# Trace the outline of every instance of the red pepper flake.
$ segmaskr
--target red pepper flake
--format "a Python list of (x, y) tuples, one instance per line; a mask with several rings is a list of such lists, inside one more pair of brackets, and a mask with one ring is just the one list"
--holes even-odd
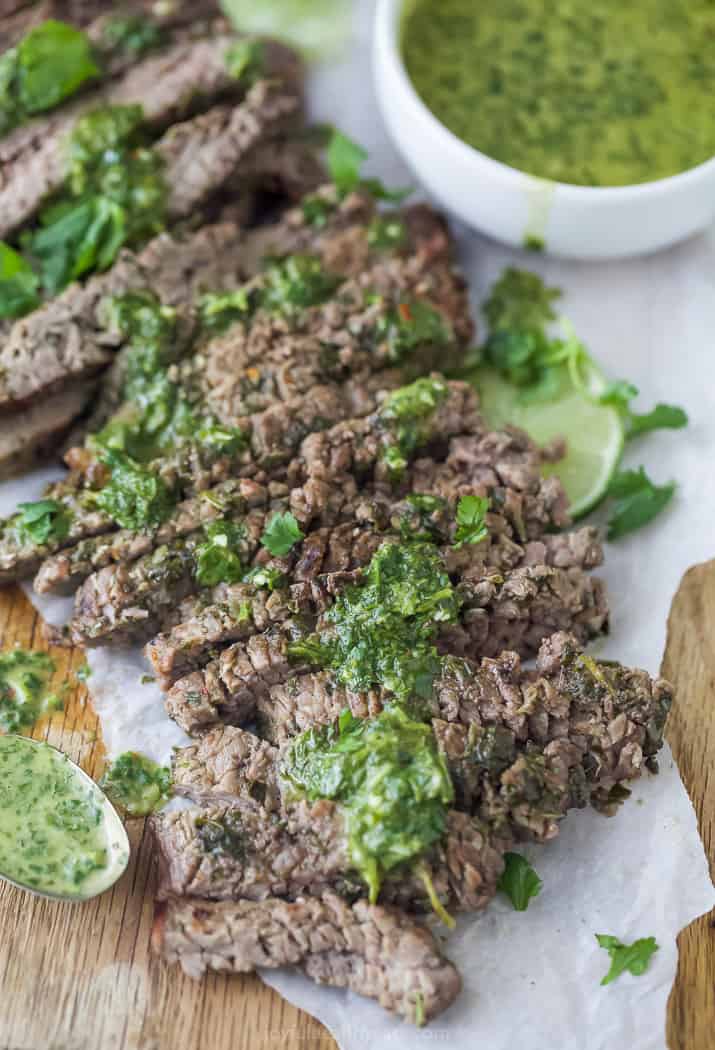
[(407, 303), (400, 303), (397, 308), (400, 317), (402, 321), (406, 323), (410, 323), (413, 319), (410, 307)]

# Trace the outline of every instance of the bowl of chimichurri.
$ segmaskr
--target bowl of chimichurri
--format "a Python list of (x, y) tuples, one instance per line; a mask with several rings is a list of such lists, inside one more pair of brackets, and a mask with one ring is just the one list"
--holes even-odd
[(388, 129), (403, 155), (427, 190), (468, 224), (500, 240), (575, 258), (604, 258), (643, 253), (671, 244), (707, 226), (715, 217), (715, 7), (709, 0), (503, 0), (378, 0), (373, 51), (377, 92)]

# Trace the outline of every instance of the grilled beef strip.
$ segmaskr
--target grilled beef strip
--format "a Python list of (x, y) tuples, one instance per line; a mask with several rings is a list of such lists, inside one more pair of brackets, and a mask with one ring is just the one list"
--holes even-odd
[[(279, 814), (267, 812), (261, 804), (249, 798), (236, 797), (231, 802), (153, 815), (149, 820), (159, 862), (159, 899), (184, 895), (219, 900), (245, 899), (257, 902), (273, 896), (293, 900), (306, 894), (318, 896), (331, 890), (354, 899), (364, 894), (362, 880), (353, 872), (350, 861), (344, 812), (339, 805), (325, 800), (313, 803), (299, 802), (284, 807)], [(469, 815), (450, 809), (443, 838), (424, 853), (421, 863), (441, 902), (462, 912), (482, 909), (493, 896), (503, 867), (502, 855), (509, 842)], [(428, 912), (430, 899), (422, 875), (407, 871), (386, 876), (381, 889), (381, 901)]]
[(156, 237), (140, 252), (123, 251), (110, 271), (90, 278), (84, 285), (73, 284), (53, 300), (14, 324), (0, 352), (0, 411), (13, 409), (43, 393), (47, 393), (69, 380), (94, 375), (111, 361), (121, 340), (119, 333), (108, 331), (102, 324), (101, 302), (107, 297), (122, 295), (130, 291), (152, 288), (166, 306), (178, 305), (207, 286), (230, 290), (238, 286), (243, 278), (240, 259), (241, 234), (237, 227), (228, 224), (207, 227), (185, 238), (164, 233)]
[[(242, 725), (253, 717), (257, 708), (264, 712), (266, 699), (279, 684), (292, 681), (297, 672), (308, 669), (310, 664), (293, 656), (291, 644), (320, 628), (321, 622), (308, 602), (274, 592), (271, 601), (236, 599), (230, 591), (221, 604), (222, 615), (211, 606), (197, 617), (198, 625), (214, 631), (214, 637), (231, 633), (239, 637), (215, 656), (202, 639), (197, 645), (191, 623), (173, 628), (169, 636), (194, 646), (188, 651), (193, 659), (210, 657), (207, 664), (180, 677), (169, 687), (165, 702), (168, 713), (190, 735), (216, 722)], [(504, 649), (513, 649), (525, 658), (536, 655), (543, 640), (558, 630), (569, 630), (583, 643), (603, 632), (609, 619), (602, 583), (584, 574), (579, 568), (561, 569), (546, 566), (522, 567), (498, 573), (485, 569), (480, 552), (475, 552), (475, 576), (467, 566), (460, 569), (457, 591), (463, 602), (458, 623), (446, 625), (437, 635), (438, 652), (454, 657), (494, 657)], [(146, 651), (155, 668), (164, 672), (162, 680), (168, 684), (174, 654), (159, 637)], [(442, 558), (448, 566), (450, 550)], [(201, 657), (193, 655), (201, 643)]]
[[(501, 515), (488, 514), (489, 540), (459, 550), (442, 547), (447, 571), (461, 578), (461, 595), (465, 603), (464, 623), (445, 628), (449, 651), (466, 655), (474, 651), (493, 656), (504, 624), (515, 638), (521, 628), (523, 641), (515, 647), (524, 653), (534, 646), (533, 639), (569, 625), (585, 638), (601, 632), (608, 618), (602, 585), (583, 573), (602, 563), (602, 551), (595, 528), (589, 527), (545, 537), (545, 541), (521, 547), (510, 538), (508, 524)], [(246, 638), (288, 618), (291, 611), (316, 618), (326, 609), (331, 597), (356, 578), (356, 571), (365, 566), (383, 542), (401, 542), (414, 509), (405, 499), (387, 507), (388, 513), (375, 515), (365, 494), (355, 507), (355, 521), (316, 530), (305, 539), (298, 559), (273, 560), (273, 564), (289, 581), (267, 599), (249, 585), (237, 584), (222, 588), (215, 602), (203, 597), (186, 621), (178, 621), (146, 645), (145, 654), (165, 688), (214, 656), (217, 648)], [(442, 520), (432, 520), (430, 534), (437, 543), (450, 544), (454, 533), (454, 505), (448, 506)]]
[(77, 417), (96, 391), (97, 383), (95, 379), (81, 379), (68, 385), (56, 394), (26, 406), (9, 418), (3, 418), (0, 436), (0, 480), (7, 478), (31, 469), (53, 452), (66, 435)]
[[(47, 198), (61, 188), (66, 177), (66, 138), (81, 115), (99, 106), (142, 104), (146, 124), (157, 132), (202, 110), (224, 95), (241, 99), (247, 86), (229, 73), (224, 57), (237, 36), (225, 33), (204, 39), (180, 41), (159, 54), (146, 57), (117, 80), (54, 111), (19, 127), (0, 140), (0, 238), (6, 239), (30, 220)], [(297, 96), (300, 70), (296, 54), (278, 43), (266, 42), (266, 77), (281, 79), (290, 94)], [(166, 176), (171, 183), (170, 170)]]
[(435, 936), (400, 911), (360, 901), (350, 905), (333, 893), (326, 893), (319, 898), (311, 897), (291, 903), (269, 898), (259, 902), (200, 902), (189, 899), (171, 899), (157, 908), (152, 934), (152, 948), (170, 963), (179, 963), (187, 975), (200, 978), (207, 970), (232, 973), (250, 972), (255, 969), (294, 965), (318, 983), (347, 989), (377, 1001), (387, 1010), (419, 1025), (434, 1018), (452, 1003), (461, 989), (461, 980), (455, 967), (443, 956)]

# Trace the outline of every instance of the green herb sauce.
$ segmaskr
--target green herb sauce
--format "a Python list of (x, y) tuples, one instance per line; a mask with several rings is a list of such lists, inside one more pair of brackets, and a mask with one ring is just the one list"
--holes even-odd
[(7, 733), (14, 733), (31, 727), (45, 711), (56, 708), (59, 702), (57, 697), (49, 693), (49, 681), (55, 670), (54, 662), (46, 653), (24, 650), (19, 648), (0, 653), (0, 730)]
[(294, 657), (332, 668), (338, 680), (354, 691), (364, 691), (380, 685), (404, 701), (431, 697), (433, 680), (440, 670), (440, 660), (433, 641), (441, 625), (457, 621), (460, 602), (435, 546), (424, 542), (403, 544), (386, 544), (374, 555), (361, 583), (348, 588), (338, 598), (325, 616), (329, 628), (319, 636), (291, 644), (290, 652)]
[(591, 0), (481, 0), (411, 0), (403, 25), (403, 52), (408, 73), (427, 106), (458, 137), (497, 160), (542, 178), (584, 185), (613, 186), (644, 182), (677, 174), (702, 163), (715, 154), (715, 8), (710, 0)]
[(45, 744), (15, 736), (0, 737), (0, 871), (9, 878), (41, 892), (81, 898), (92, 895), (108, 884), (107, 874), (114, 864), (124, 866), (127, 854), (117, 855), (120, 844), (113, 841), (105, 815), (102, 797), (97, 788), (80, 777), (64, 755)]
[(437, 409), (447, 397), (448, 389), (444, 380), (424, 377), (393, 392), (385, 401), (380, 412), (382, 421), (392, 433), (393, 439), (385, 448), (383, 458), (392, 476), (397, 479), (402, 475), (410, 458), (418, 448), (428, 442), (431, 432), (431, 422)]
[(136, 752), (125, 752), (112, 763), (103, 776), (100, 785), (112, 802), (122, 811), (132, 816), (144, 816), (160, 808), (168, 801), (171, 791), (171, 774), (169, 769), (161, 766), (144, 755)]
[(309, 730), (295, 739), (283, 757), (281, 774), (288, 789), (297, 795), (312, 800), (326, 798), (341, 801), (346, 811), (351, 862), (368, 886), (371, 902), (376, 901), (385, 874), (402, 864), (413, 864), (430, 844), (438, 840), (444, 832), (447, 808), (455, 795), (443, 757), (438, 752), (431, 727), (414, 720), (399, 707), (388, 708), (373, 719), (355, 719), (347, 709), (341, 716), (337, 725)]

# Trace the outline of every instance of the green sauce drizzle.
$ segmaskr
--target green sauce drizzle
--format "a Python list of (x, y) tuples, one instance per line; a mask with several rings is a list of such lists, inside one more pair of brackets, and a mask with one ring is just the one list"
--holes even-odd
[(290, 644), (290, 653), (296, 658), (332, 668), (338, 681), (354, 691), (364, 691), (378, 685), (405, 701), (416, 698), (429, 699), (434, 678), (439, 673), (440, 661), (433, 641), (441, 625), (454, 622), (458, 617), (460, 602), (435, 546), (425, 542), (403, 544), (386, 544), (374, 555), (361, 583), (350, 587), (340, 595), (324, 617), (329, 627), (320, 635)]
[(112, 841), (104, 814), (102, 797), (95, 787), (79, 776), (66, 757), (47, 745), (21, 737), (0, 737), (0, 871), (11, 879), (42, 892), (81, 898), (92, 895), (106, 885), (108, 872), (113, 861), (122, 866), (126, 861), (126, 853), (116, 857), (119, 844)]
[(18, 649), (0, 653), (0, 729), (6, 733), (14, 733), (31, 727), (45, 711), (56, 708), (59, 702), (57, 697), (49, 693), (48, 686), (55, 669), (54, 661), (45, 653)]
[(100, 785), (112, 802), (122, 811), (132, 816), (144, 816), (160, 808), (168, 801), (171, 793), (171, 774), (169, 769), (161, 766), (144, 755), (136, 752), (125, 752), (110, 765), (100, 781)]
[(373, 719), (357, 719), (346, 709), (336, 725), (309, 730), (294, 740), (282, 759), (281, 774), (286, 784), (295, 794), (312, 800), (326, 798), (341, 802), (345, 808), (351, 861), (368, 886), (371, 902), (376, 902), (384, 875), (400, 865), (411, 864), (444, 833), (447, 808), (455, 795), (443, 757), (438, 753), (431, 727), (410, 718), (399, 706), (386, 709)]
[(140, 465), (123, 453), (111, 448), (101, 452), (100, 460), (111, 469), (111, 478), (96, 495), (96, 504), (121, 527), (134, 530), (151, 529), (159, 525), (169, 517), (176, 504), (176, 498), (160, 475)]
[(430, 423), (437, 409), (447, 399), (448, 387), (444, 380), (426, 377), (393, 391), (385, 401), (379, 414), (393, 434), (393, 440), (386, 447), (383, 457), (393, 478), (399, 478), (406, 468), (409, 459), (417, 449), (428, 441), (431, 434)]
[(715, 63), (711, 42), (715, 34), (715, 9), (709, 0), (639, 0), (630, 4), (614, 0), (556, 4), (543, 0), (414, 0), (407, 6), (403, 29), (403, 53), (409, 77), (426, 104), (457, 137), (501, 162), (543, 178), (584, 185), (611, 186), (639, 183), (677, 174), (706, 161), (715, 154)]

